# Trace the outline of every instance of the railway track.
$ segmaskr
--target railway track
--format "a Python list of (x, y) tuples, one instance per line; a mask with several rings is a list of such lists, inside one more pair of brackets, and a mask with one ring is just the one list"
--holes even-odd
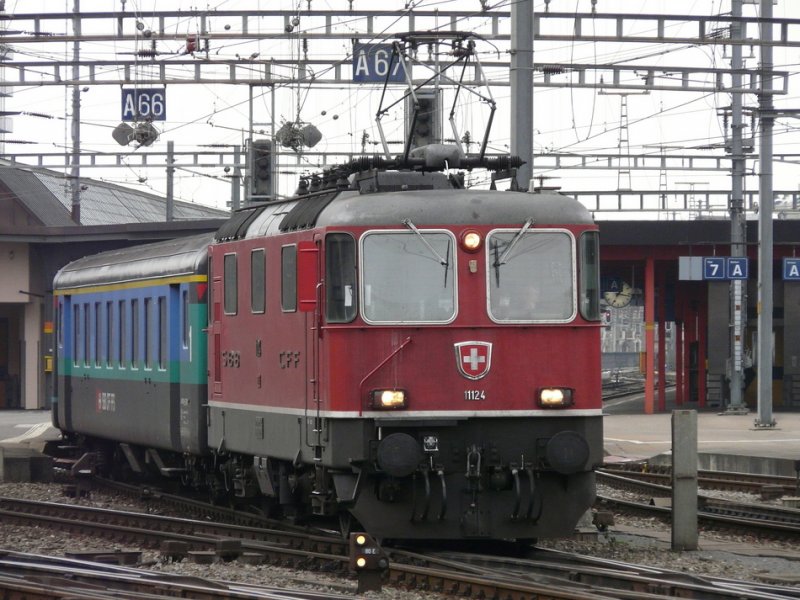
[(491, 578), (516, 578), (543, 583), (569, 581), (578, 590), (594, 594), (599, 598), (613, 598), (631, 600), (663, 598), (701, 598), (711, 600), (759, 600), (800, 598), (800, 589), (768, 584), (750, 583), (725, 578), (697, 575), (661, 568), (638, 565), (625, 562), (579, 555), (560, 551), (536, 548), (525, 558), (512, 558), (453, 552), (441, 553), (437, 555), (455, 565), (474, 567), (476, 573)]
[[(800, 540), (800, 510), (769, 505), (736, 502), (698, 495), (698, 519), (704, 526), (727, 531), (744, 532), (770, 538)], [(669, 519), (671, 515), (671, 507), (656, 504), (654, 498), (671, 498), (671, 487), (647, 482), (638, 479), (600, 471), (596, 474), (598, 483), (617, 489), (625, 490), (643, 496), (643, 501), (624, 499), (598, 494), (598, 501), (601, 506)]]
[[(777, 595), (777, 587), (766, 594), (767, 587), (739, 583), (735, 592), (717, 583), (704, 587), (701, 578), (682, 576), (673, 572), (632, 565), (611, 564), (607, 561), (537, 549), (525, 558), (471, 555), (448, 553), (418, 552), (386, 547), (391, 564), (384, 577), (385, 583), (399, 587), (439, 592), (449, 597), (523, 600), (544, 598), (568, 600), (653, 598), (676, 596), (718, 599), (747, 598), (759, 599), (797, 597)], [(302, 569), (324, 570), (336, 574), (348, 574), (349, 560), (344, 543), (337, 537), (306, 534), (308, 541), (301, 542), (302, 533), (266, 530), (238, 525), (50, 503), (1, 498), (0, 516), (4, 522), (34, 524), (88, 534), (108, 540), (147, 547), (159, 547), (165, 540), (180, 541), (200, 551), (218, 548), (221, 541), (237, 540), (241, 553), (260, 554), (266, 563)], [(189, 583), (197, 595), (173, 587), (172, 581), (129, 567), (89, 567), (62, 559), (47, 559), (37, 566), (21, 565), (32, 561), (14, 553), (0, 555), (0, 589), (10, 590), (24, 579), (20, 572), (26, 569), (35, 586), (51, 566), (56, 580), (59, 572), (79, 572), (78, 581), (94, 586), (111, 572), (109, 579), (157, 581), (174, 596), (211, 598), (316, 598), (320, 595), (294, 596), (282, 591), (265, 591), (256, 586), (216, 589), (222, 595), (206, 594), (209, 583), (193, 579)], [(126, 596), (121, 592), (118, 598), (143, 597), (146, 588), (142, 587)], [(36, 598), (61, 597), (38, 589)], [(84, 598), (109, 597), (79, 594)]]
[(136, 600), (168, 596), (212, 600), (248, 600), (263, 599), (286, 600), (332, 600), (352, 598), (351, 594), (286, 589), (237, 583), (228, 583), (162, 573), (83, 560), (43, 556), (16, 552), (2, 552), (0, 556), (0, 587), (5, 593), (4, 598), (35, 598), (39, 600), (74, 598), (85, 600)]
[[(728, 491), (739, 491), (749, 493), (760, 493), (768, 488), (788, 495), (800, 495), (800, 481), (796, 478), (782, 476), (720, 471), (699, 470), (698, 475), (698, 484), (701, 488)], [(632, 463), (628, 464), (606, 465), (599, 472), (619, 474), (627, 477), (664, 485), (670, 485), (671, 479), (671, 466), (665, 465), (651, 465), (647, 463)]]

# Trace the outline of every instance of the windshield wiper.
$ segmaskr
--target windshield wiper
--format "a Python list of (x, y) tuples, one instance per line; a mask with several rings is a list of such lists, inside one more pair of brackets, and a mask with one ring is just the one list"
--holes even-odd
[(506, 264), (509, 255), (522, 237), (533, 224), (535, 219), (529, 218), (511, 241), (503, 254), (496, 260), (495, 267)]
[(425, 238), (425, 237), (412, 222), (408, 219), (403, 219), (401, 222), (415, 233), (438, 261), (439, 261), (442, 266), (449, 267), (449, 262), (443, 258), (441, 256), (431, 245)]

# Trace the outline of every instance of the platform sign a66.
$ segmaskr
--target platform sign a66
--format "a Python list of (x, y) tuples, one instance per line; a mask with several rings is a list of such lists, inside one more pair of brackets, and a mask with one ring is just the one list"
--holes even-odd
[(166, 121), (166, 88), (130, 88), (122, 90), (122, 121)]

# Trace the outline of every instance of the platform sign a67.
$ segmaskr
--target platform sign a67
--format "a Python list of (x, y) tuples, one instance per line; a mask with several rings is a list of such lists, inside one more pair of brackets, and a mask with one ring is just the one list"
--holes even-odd
[(406, 81), (403, 63), (399, 56), (392, 57), (393, 48), (391, 44), (364, 44), (356, 43), (353, 47), (353, 81), (365, 83), (383, 83), (387, 81), (388, 72), (388, 83), (402, 83)]
[(166, 121), (166, 88), (130, 88), (122, 90), (122, 121)]

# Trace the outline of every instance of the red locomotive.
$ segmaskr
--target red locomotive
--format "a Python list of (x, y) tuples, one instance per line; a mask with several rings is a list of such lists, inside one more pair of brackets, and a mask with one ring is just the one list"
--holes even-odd
[[(594, 500), (593, 466), (602, 461), (600, 353), (598, 311), (598, 233), (590, 214), (575, 200), (553, 193), (535, 194), (457, 189), (443, 173), (359, 170), (346, 189), (322, 189), (299, 198), (243, 211), (221, 230), (209, 249), (210, 283), (208, 446), (253, 467), (260, 492), (291, 509), (322, 515), (347, 511), (376, 536), (399, 538), (531, 538), (565, 535)], [(247, 476), (237, 486), (247, 490)]]

